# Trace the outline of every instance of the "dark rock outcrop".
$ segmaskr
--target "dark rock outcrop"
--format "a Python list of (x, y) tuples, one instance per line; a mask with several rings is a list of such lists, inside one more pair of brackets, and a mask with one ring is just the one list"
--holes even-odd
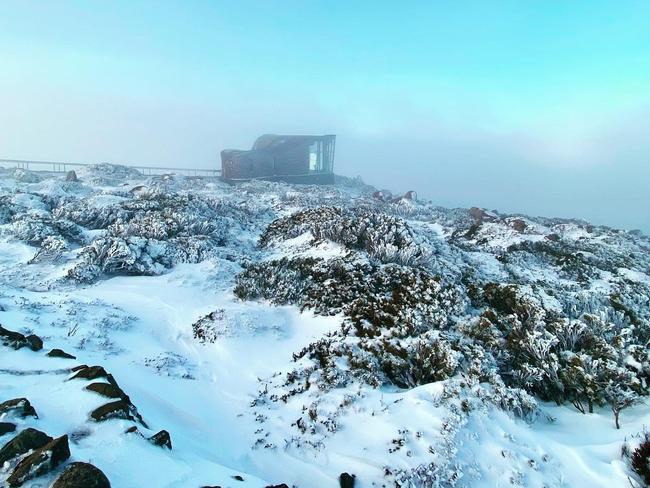
[(36, 411), (27, 398), (14, 398), (6, 401), (0, 404), (0, 414), (12, 413), (22, 418), (30, 416), (38, 418)]
[(70, 453), (67, 435), (64, 435), (49, 442), (32, 453), (20, 461), (6, 481), (10, 487), (17, 487), (22, 485), (25, 481), (42, 475), (51, 471), (70, 457)]
[(28, 428), (23, 430), (0, 449), (0, 467), (6, 462), (31, 450), (39, 449), (50, 442), (52, 438), (46, 434), (33, 428)]
[(289, 486), (287, 484), (283, 483), (282, 484), (272, 485), (268, 485), (264, 488), (289, 488)]
[(70, 359), (76, 359), (76, 357), (60, 349), (53, 349), (47, 353), (48, 358), (49, 357), (59, 358)]
[(74, 462), (67, 466), (64, 471), (54, 483), (51, 488), (110, 488), (110, 482), (104, 473), (99, 469), (91, 464), (82, 462)]
[(33, 334), (25, 336), (24, 334), (6, 329), (0, 325), (0, 341), (4, 345), (13, 348), (17, 350), (26, 347), (30, 348), (33, 351), (40, 351), (43, 347), (43, 342), (41, 338)]
[(117, 383), (111, 374), (110, 374), (101, 366), (88, 366), (84, 365), (73, 369), (75, 373), (70, 379), (80, 379), (93, 380), (97, 379), (104, 378), (110, 383), (117, 386)]
[(0, 422), (0, 436), (13, 432), (16, 430), (16, 425), (12, 423), (8, 422)]
[(524, 232), (527, 227), (527, 226), (526, 222), (522, 219), (516, 219), (511, 222), (511, 224), (513, 229), (520, 233)]
[(94, 420), (98, 422), (116, 418), (119, 419), (135, 420), (131, 410), (132, 405), (123, 400), (118, 400), (113, 402), (108, 403), (97, 408), (91, 412), (90, 417)]
[(165, 447), (171, 450), (172, 446), (171, 438), (169, 432), (165, 430), (162, 430), (152, 436), (147, 440), (156, 446)]
[(66, 181), (73, 182), (79, 181), (75, 171), (73, 170), (71, 170), (66, 173)]
[(84, 388), (95, 393), (108, 398), (119, 399), (123, 399), (129, 402), (129, 397), (120, 387), (115, 384), (109, 383), (98, 382), (96, 383), (92, 383)]
[(340, 488), (354, 488), (355, 484), (355, 475), (350, 475), (349, 473), (345, 472), (339, 476), (339, 478)]

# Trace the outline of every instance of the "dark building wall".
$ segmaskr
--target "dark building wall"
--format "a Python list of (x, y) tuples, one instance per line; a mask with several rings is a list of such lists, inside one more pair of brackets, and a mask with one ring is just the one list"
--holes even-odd
[[(221, 152), (222, 166), (222, 179), (227, 180), (245, 180), (254, 178), (275, 179), (291, 176), (295, 180), (316, 181), (324, 183), (332, 178), (323, 177), (319, 175), (332, 175), (333, 159), (335, 136), (282, 136), (266, 134), (257, 139), (253, 145), (253, 149), (248, 151), (236, 150), (225, 150)], [(328, 151), (323, 150), (318, 153), (320, 160), (320, 171), (310, 171), (310, 148), (313, 144), (322, 148), (329, 147)]]
[(273, 155), (276, 175), (296, 175), (309, 173), (309, 144), (303, 144), (286, 148), (281, 151), (274, 151)]

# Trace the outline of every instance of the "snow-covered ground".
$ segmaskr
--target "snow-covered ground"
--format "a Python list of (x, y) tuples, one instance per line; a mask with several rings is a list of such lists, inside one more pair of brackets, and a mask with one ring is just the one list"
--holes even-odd
[[(7, 416), (0, 419), (70, 439), (71, 461), (86, 461), (102, 469), (114, 487), (264, 487), (282, 483), (303, 488), (335, 487), (342, 472), (354, 473), (357, 486), (440, 486), (623, 487), (639, 482), (621, 454), (623, 443), (650, 425), (650, 406), (641, 402), (621, 411), (621, 429), (615, 429), (610, 406), (596, 404), (593, 413), (582, 414), (568, 401), (561, 405), (538, 398), (531, 415), (517, 415), (489, 395), (492, 387), (470, 379), (462, 360), (447, 378), (405, 386), (385, 381), (378, 385), (357, 376), (343, 355), (334, 362), (345, 381), (334, 386), (321, 380), (327, 374), (308, 365), (307, 389), (293, 392), (288, 377), (307, 360), (293, 356), (326, 336), (358, 348), (355, 337), (340, 336), (347, 315), (345, 305), (329, 314), (306, 302), (275, 299), (283, 290), (270, 290), (246, 301), (234, 291), (247, 267), (283, 259), (317, 259), (328, 265), (349, 255), (350, 246), (324, 228), (290, 227), (285, 240), (272, 234), (264, 246), (257, 241), (276, 219), (319, 206), (359, 207), (394, 216), (407, 224), (414, 239), (393, 249), (370, 242), (352, 252), (364, 262), (423, 267), (458, 288), (469, 269), (484, 282), (516, 283), (545, 309), (561, 309), (567, 296), (589, 296), (588, 301), (616, 292), (623, 308), (634, 319), (612, 319), (613, 323), (648, 328), (650, 278), (649, 241), (645, 236), (572, 222), (440, 209), (426, 202), (383, 203), (372, 199), (369, 187), (346, 179), (337, 186), (313, 188), (261, 182), (231, 187), (215, 181), (178, 177), (148, 178), (118, 167), (98, 167), (79, 174), (81, 182), (66, 182), (62, 177), (0, 171), (0, 324), (8, 330), (39, 335), (45, 344), (41, 351), (0, 346), (0, 401), (28, 397), (39, 418)], [(71, 368), (80, 364), (103, 366), (116, 380), (147, 423), (138, 427), (145, 437), (124, 433), (135, 421), (120, 418), (95, 423), (88, 415), (107, 400), (83, 388), (92, 381), (72, 378)], [(531, 243), (571, 242), (570, 256), (551, 267), (518, 250)], [(455, 324), (478, 317), (478, 306), (460, 297), (448, 321)], [(173, 212), (159, 214), (149, 195), (156, 192), (180, 197)], [(172, 450), (152, 445), (146, 438), (165, 428), (171, 434)], [(576, 271), (562, 261), (572, 259), (578, 245), (592, 267)], [(47, 486), (64, 469), (62, 465), (22, 486)], [(44, 353), (56, 347), (75, 355), (76, 359), (51, 358)], [(197, 336), (196, 323), (209, 324), (209, 338)], [(12, 461), (0, 469), (0, 485), (16, 463)], [(649, 365), (637, 357), (636, 371), (646, 375)], [(141, 215), (127, 206), (144, 202), (149, 205)], [(0, 436), (0, 447), (14, 435)], [(287, 391), (283, 401), (272, 396)], [(199, 200), (179, 200), (188, 194)]]

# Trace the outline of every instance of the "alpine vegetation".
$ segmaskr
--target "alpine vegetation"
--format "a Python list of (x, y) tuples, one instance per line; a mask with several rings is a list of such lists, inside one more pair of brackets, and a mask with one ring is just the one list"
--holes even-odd
[(0, 485), (24, 486), (33, 479), (47, 486), (72, 486), (70, 479), (87, 479), (87, 486), (402, 487), (540, 486), (647, 486), (650, 373), (650, 239), (641, 233), (623, 231), (575, 220), (508, 215), (482, 209), (446, 209), (413, 197), (394, 198), (355, 179), (336, 177), (334, 184), (317, 186), (255, 181), (229, 185), (215, 179), (168, 175), (147, 177), (130, 168), (102, 164), (82, 169), (71, 179), (59, 174), (0, 170)]

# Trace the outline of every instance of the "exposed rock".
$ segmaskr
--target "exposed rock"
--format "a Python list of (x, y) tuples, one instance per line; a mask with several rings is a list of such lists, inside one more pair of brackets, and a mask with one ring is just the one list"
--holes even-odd
[(89, 385), (84, 388), (87, 390), (92, 391), (100, 395), (109, 398), (122, 399), (129, 402), (129, 397), (120, 387), (115, 384), (110, 383), (96, 382)]
[(28, 344), (28, 347), (33, 351), (38, 351), (42, 349), (43, 347), (43, 342), (41, 338), (33, 334), (26, 336), (25, 338)]
[(343, 472), (339, 477), (340, 488), (354, 488), (355, 484), (355, 475), (351, 475), (346, 472)]
[(70, 453), (67, 435), (64, 435), (49, 442), (21, 460), (7, 479), (7, 483), (12, 487), (17, 487), (22, 485), (25, 481), (42, 475), (51, 471), (70, 457)]
[(484, 210), (477, 207), (473, 207), (469, 209), (469, 213), (471, 217), (478, 221), (482, 221), (485, 216), (486, 216), (486, 212)]
[(75, 171), (73, 170), (71, 170), (66, 173), (66, 181), (74, 182), (78, 181), (78, 178)]
[(524, 232), (527, 226), (526, 222), (522, 219), (516, 219), (510, 222), (513, 229), (520, 233)]
[(264, 488), (289, 488), (289, 486), (287, 484), (283, 483), (282, 484), (272, 485), (268, 485)]
[(238, 475), (234, 475), (233, 477), (232, 475), (232, 478), (238, 481), (244, 481), (244, 478), (242, 476)]
[(6, 462), (31, 450), (39, 449), (50, 442), (52, 438), (46, 434), (33, 428), (28, 428), (23, 430), (17, 435), (5, 444), (0, 450), (0, 467)]
[(72, 369), (76, 372), (70, 379), (82, 379), (93, 380), (101, 378), (105, 378), (108, 382), (116, 386), (117, 386), (117, 383), (111, 374), (107, 373), (105, 369), (101, 366), (85, 366)]
[(51, 357), (69, 359), (76, 359), (76, 357), (60, 349), (53, 349), (47, 353), (47, 357)]
[(551, 234), (547, 235), (546, 234), (545, 238), (553, 242), (557, 242), (560, 240), (560, 236), (558, 234), (554, 233)]
[(13, 348), (17, 350), (23, 347), (28, 347), (34, 351), (38, 351), (42, 349), (43, 345), (41, 338), (33, 334), (26, 336), (20, 333), (6, 329), (0, 325), (0, 340), (3, 345)]
[(117, 401), (108, 403), (97, 408), (91, 412), (90, 417), (96, 421), (104, 421), (110, 419), (117, 418), (131, 420), (135, 420), (131, 412), (131, 405), (122, 399)]
[(0, 436), (13, 432), (16, 430), (16, 425), (12, 423), (8, 422), (0, 422)]
[(148, 439), (151, 443), (157, 446), (165, 447), (171, 450), (172, 448), (172, 444), (170, 435), (167, 430), (162, 430), (157, 433)]
[(74, 462), (67, 466), (64, 471), (54, 483), (51, 488), (110, 488), (110, 483), (108, 479), (102, 471), (91, 464), (82, 462)]
[(22, 418), (30, 416), (37, 418), (39, 418), (34, 408), (31, 404), (28, 399), (24, 398), (14, 398), (6, 401), (0, 404), (0, 414), (13, 413)]

